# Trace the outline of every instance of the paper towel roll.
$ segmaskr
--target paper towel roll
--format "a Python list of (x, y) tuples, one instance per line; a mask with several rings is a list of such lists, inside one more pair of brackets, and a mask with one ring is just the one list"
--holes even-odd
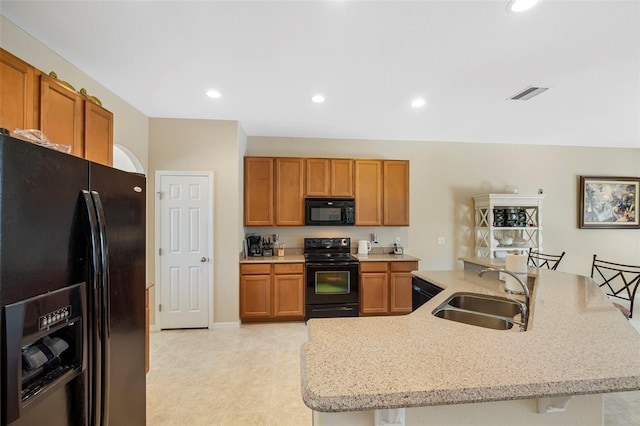
[[(516, 274), (521, 279), (523, 283), (527, 284), (527, 265), (528, 255), (520, 253), (512, 254), (510, 253), (506, 255), (506, 262), (505, 269)], [(505, 285), (505, 290), (514, 293), (523, 293), (522, 286), (511, 276), (507, 274), (503, 274)]]

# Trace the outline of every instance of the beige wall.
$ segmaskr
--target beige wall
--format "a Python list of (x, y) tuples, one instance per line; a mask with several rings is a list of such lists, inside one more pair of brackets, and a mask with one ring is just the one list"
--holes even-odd
[[(149, 175), (148, 182), (149, 188), (155, 192), (155, 172), (159, 170), (182, 171), (211, 171), (214, 175), (214, 251), (213, 255), (214, 319), (216, 323), (238, 322), (239, 314), (238, 255), (240, 242), (238, 238), (242, 228), (241, 203), (241, 170), (240, 166), (243, 154), (240, 150), (246, 145), (246, 137), (236, 121), (193, 120), (179, 119), (150, 119), (150, 130)], [(148, 265), (155, 265), (154, 217), (155, 199), (150, 197), (148, 218), (151, 230), (148, 241)], [(155, 280), (154, 266), (150, 266), (150, 280)]]
[[(473, 203), (472, 196), (492, 192), (502, 192), (506, 185), (517, 185), (521, 194), (536, 194), (539, 188), (544, 188), (543, 217), (543, 248), (549, 252), (567, 251), (560, 270), (588, 276), (593, 254), (622, 263), (640, 264), (640, 230), (585, 230), (577, 228), (578, 176), (640, 176), (640, 149), (620, 149), (488, 144), (290, 138), (264, 137), (249, 137), (247, 155), (403, 159), (410, 160), (411, 227), (405, 228), (377, 228), (378, 241), (385, 246), (392, 244), (394, 235), (400, 235), (406, 253), (422, 258), (419, 268), (433, 270), (461, 268), (458, 257), (473, 254)], [(357, 239), (365, 237), (376, 228), (352, 228), (312, 229), (279, 227), (275, 228), (244, 228), (248, 232), (255, 231), (265, 235), (278, 232), (287, 245), (301, 246), (303, 236), (313, 236), (317, 233), (350, 236)], [(436, 245), (438, 235), (446, 238), (446, 245)]]
[(0, 16), (0, 46), (26, 62), (46, 73), (54, 70), (59, 78), (70, 83), (77, 91), (84, 87), (90, 94), (99, 98), (102, 102), (104, 107), (114, 114), (114, 143), (124, 146), (134, 153), (145, 169), (148, 170), (148, 117), (108, 90), (95, 80), (8, 20), (4, 16)]
[(244, 218), (244, 163), (244, 157), (247, 151), (247, 143), (248, 143), (246, 134), (239, 123), (238, 141), (239, 155), (237, 160), (238, 162), (238, 178), (239, 186), (237, 211), (240, 219), (237, 238), (238, 244), (237, 250), (239, 254), (243, 254), (244, 246), (243, 242), (245, 237), (244, 228), (242, 227)]

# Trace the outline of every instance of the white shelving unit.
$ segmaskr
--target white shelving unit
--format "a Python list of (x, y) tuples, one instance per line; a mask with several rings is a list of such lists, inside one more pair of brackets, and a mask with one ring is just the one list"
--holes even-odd
[[(529, 250), (533, 248), (542, 251), (542, 202), (545, 195), (491, 194), (486, 194), (473, 197), (475, 214), (475, 253), (477, 257), (493, 258), (500, 257), (513, 250)], [(501, 210), (506, 216), (504, 222), (496, 222), (495, 209)], [(504, 237), (513, 237), (513, 243), (507, 246), (501, 245), (499, 239)], [(510, 223), (511, 226), (496, 226), (497, 223), (506, 225)], [(512, 226), (514, 223), (521, 226)]]

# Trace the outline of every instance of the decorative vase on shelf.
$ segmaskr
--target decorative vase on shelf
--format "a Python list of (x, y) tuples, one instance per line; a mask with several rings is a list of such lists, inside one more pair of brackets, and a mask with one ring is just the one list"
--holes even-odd
[(518, 187), (514, 185), (507, 185), (505, 188), (505, 192), (509, 194), (518, 194)]

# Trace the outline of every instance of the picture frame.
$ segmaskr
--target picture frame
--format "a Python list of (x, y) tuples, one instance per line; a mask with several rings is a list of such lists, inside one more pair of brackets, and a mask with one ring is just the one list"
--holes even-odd
[(580, 176), (579, 223), (579, 227), (585, 229), (593, 228), (598, 229), (640, 229), (640, 217), (638, 213), (639, 204), (638, 195), (640, 191), (640, 177), (624, 177)]

